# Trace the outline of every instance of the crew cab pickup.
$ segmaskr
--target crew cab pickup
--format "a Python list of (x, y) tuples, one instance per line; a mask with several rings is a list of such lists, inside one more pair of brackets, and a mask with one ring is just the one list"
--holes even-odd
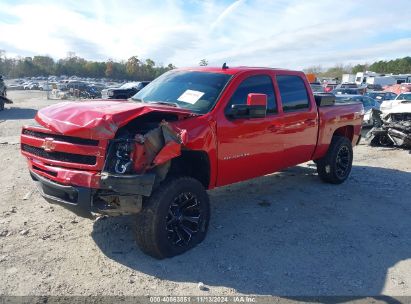
[(353, 157), (352, 147), (359, 141), (364, 108), (360, 103), (334, 104), (334, 96), (325, 94), (314, 96), (303, 72), (289, 70), (245, 67), (231, 68), (224, 66), (220, 68), (205, 67), (178, 69), (167, 72), (152, 82), (127, 101), (96, 100), (88, 102), (65, 102), (41, 109), (36, 116), (36, 125), (22, 127), (21, 151), (28, 161), (29, 171), (43, 197), (50, 202), (62, 205), (81, 215), (90, 216), (96, 213), (111, 215), (136, 214), (136, 239), (142, 250), (153, 257), (162, 258), (179, 255), (205, 239), (210, 215), (209, 200), (206, 190), (254, 178), (312, 160), (316, 163), (319, 176), (323, 181), (336, 184), (344, 182), (350, 174)]

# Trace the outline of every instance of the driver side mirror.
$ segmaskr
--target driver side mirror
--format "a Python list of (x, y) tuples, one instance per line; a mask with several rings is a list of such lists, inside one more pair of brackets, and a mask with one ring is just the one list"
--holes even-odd
[(266, 117), (267, 105), (267, 94), (251, 93), (247, 97), (247, 104), (233, 104), (229, 110), (227, 115), (232, 118), (262, 118)]

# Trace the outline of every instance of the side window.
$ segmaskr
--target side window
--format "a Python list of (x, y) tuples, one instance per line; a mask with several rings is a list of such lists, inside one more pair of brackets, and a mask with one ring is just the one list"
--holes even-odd
[(257, 76), (252, 76), (244, 80), (238, 87), (232, 96), (228, 104), (229, 109), (234, 104), (246, 104), (247, 100), (248, 93), (258, 93), (267, 95), (267, 113), (277, 113), (277, 108), (273, 86), (272, 80), (270, 76), (264, 75), (259, 75)]
[(309, 109), (309, 100), (307, 91), (303, 80), (299, 76), (285, 75), (280, 75), (276, 77), (282, 102), (283, 110), (284, 112), (288, 112), (295, 111), (302, 109)]

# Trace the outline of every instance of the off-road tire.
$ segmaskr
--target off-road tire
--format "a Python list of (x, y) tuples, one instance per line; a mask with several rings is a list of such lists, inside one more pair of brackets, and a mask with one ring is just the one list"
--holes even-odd
[(5, 102), (1, 97), (0, 99), (0, 111), (3, 111), (5, 107)]
[[(143, 208), (141, 212), (137, 214), (136, 237), (138, 245), (143, 252), (155, 258), (160, 259), (171, 257), (181, 254), (197, 245), (203, 241), (206, 235), (210, 216), (209, 199), (206, 191), (201, 183), (196, 179), (189, 177), (176, 177), (164, 181), (143, 204)], [(185, 194), (190, 194), (196, 199), (199, 217), (198, 231), (191, 236), (187, 244), (174, 244), (176, 234), (169, 230), (170, 217), (174, 219), (178, 218), (170, 215), (172, 208), (176, 206), (176, 199), (188, 196)]]
[[(344, 182), (348, 177), (351, 171), (353, 158), (352, 144), (346, 137), (334, 136), (329, 147), (327, 154), (322, 158), (316, 161), (317, 167), (317, 171), (321, 179), (325, 182), (335, 184), (340, 184)], [(340, 162), (344, 159), (343, 163)]]

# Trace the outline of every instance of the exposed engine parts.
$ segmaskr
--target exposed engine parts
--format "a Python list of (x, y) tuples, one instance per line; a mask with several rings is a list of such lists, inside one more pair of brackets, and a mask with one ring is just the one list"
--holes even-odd
[(117, 174), (127, 174), (134, 173), (141, 174), (153, 168), (158, 165), (160, 165), (181, 154), (181, 146), (185, 141), (185, 130), (179, 130), (169, 125), (166, 121), (162, 121), (157, 128), (151, 130), (144, 134), (132, 134), (125, 132), (116, 139), (111, 141), (106, 164), (105, 171)]
[[(172, 126), (163, 120), (153, 129), (148, 131), (144, 134), (133, 134), (127, 130), (119, 133), (118, 137), (110, 142), (104, 170), (101, 175), (101, 187), (105, 188), (105, 191), (97, 192), (95, 196), (95, 205), (100, 207), (100, 212), (111, 215), (119, 215), (140, 212), (142, 204), (142, 197), (150, 195), (155, 184), (159, 184), (166, 176), (170, 168), (170, 160), (181, 155), (181, 147), (186, 141), (186, 131), (178, 129)], [(122, 196), (117, 194), (122, 192)]]

